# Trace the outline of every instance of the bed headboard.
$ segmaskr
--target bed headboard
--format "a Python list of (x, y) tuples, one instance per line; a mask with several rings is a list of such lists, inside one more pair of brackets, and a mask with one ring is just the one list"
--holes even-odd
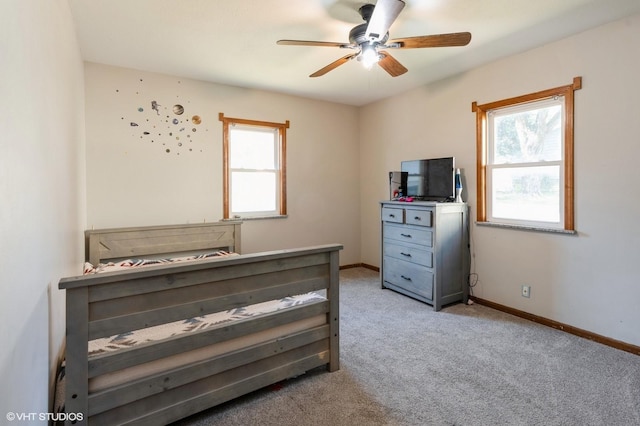
[(154, 256), (161, 254), (171, 254), (201, 252), (218, 249), (240, 253), (241, 242), (240, 221), (224, 221), (210, 223), (155, 226), (89, 230), (85, 231), (86, 260), (95, 265), (111, 260), (135, 257)]

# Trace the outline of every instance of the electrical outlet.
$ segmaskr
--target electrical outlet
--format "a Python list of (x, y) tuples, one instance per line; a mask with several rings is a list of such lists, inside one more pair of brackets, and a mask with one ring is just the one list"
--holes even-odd
[(527, 285), (522, 285), (522, 296), (528, 298), (530, 297), (531, 287)]

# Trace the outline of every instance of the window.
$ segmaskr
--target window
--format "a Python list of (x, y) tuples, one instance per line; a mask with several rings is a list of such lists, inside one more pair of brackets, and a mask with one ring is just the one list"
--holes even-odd
[(476, 114), (477, 148), (477, 196), (478, 200), (477, 219), (479, 223), (547, 230), (574, 231), (573, 186), (573, 131), (574, 91), (581, 88), (581, 77), (575, 77), (574, 84), (518, 97), (482, 105), (472, 104), (472, 109)]
[(219, 117), (223, 124), (223, 215), (225, 219), (236, 217), (246, 218), (282, 216), (286, 215), (286, 169), (285, 164), (286, 142), (286, 130), (289, 126), (289, 122), (281, 123), (274, 123), (225, 117), (221, 112)]

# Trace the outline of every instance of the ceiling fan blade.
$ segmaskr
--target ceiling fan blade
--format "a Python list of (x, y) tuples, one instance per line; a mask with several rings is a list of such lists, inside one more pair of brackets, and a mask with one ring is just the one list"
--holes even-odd
[(347, 62), (358, 55), (358, 53), (350, 54), (343, 57), (333, 62), (317, 71), (310, 75), (310, 77), (318, 77), (323, 75), (343, 64)]
[(351, 47), (350, 43), (328, 42), (316, 41), (294, 40), (278, 40), (276, 43), (279, 45), (310, 46), (331, 47)]
[(385, 52), (379, 52), (381, 58), (378, 62), (378, 65), (382, 68), (393, 77), (396, 77), (403, 74), (409, 71), (393, 57), (389, 53)]
[(396, 39), (388, 41), (387, 45), (391, 46), (394, 44), (399, 44), (398, 48), (404, 49), (409, 48), (447, 47), (456, 46), (465, 46), (471, 41), (471, 34), (468, 32), (458, 32), (460, 33), (455, 33), (432, 35), (420, 36)]
[(368, 40), (379, 41), (385, 37), (390, 27), (396, 19), (406, 4), (401, 0), (379, 0), (376, 4), (366, 30), (365, 34)]

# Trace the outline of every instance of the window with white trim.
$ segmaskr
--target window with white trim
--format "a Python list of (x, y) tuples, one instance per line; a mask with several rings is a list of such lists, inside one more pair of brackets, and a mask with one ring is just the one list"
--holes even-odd
[(223, 218), (263, 218), (286, 215), (286, 169), (285, 165), (286, 133), (289, 123), (274, 123), (225, 117), (220, 113), (220, 119), (223, 123)]
[(561, 230), (570, 231), (574, 230), (573, 211), (573, 92), (581, 87), (581, 80), (578, 76), (571, 85), (483, 105), (473, 104), (473, 110), (477, 113), (478, 165), (478, 222), (482, 223), (545, 230)]

